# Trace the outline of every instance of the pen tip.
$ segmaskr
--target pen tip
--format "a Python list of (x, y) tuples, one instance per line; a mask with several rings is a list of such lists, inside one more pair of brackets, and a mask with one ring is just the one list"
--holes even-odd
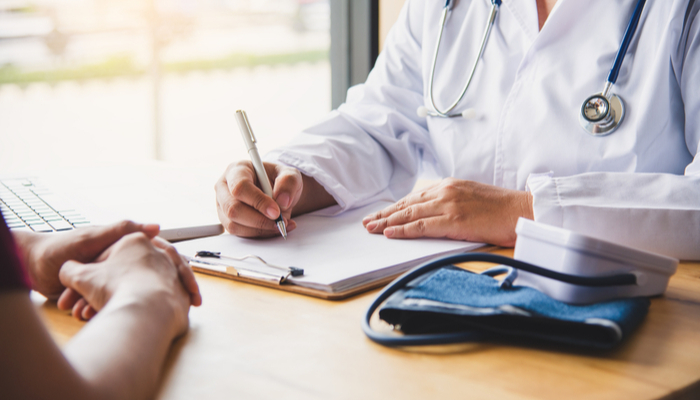
[(286, 241), (287, 238), (287, 234), (286, 227), (283, 221), (278, 221), (277, 224), (279, 230), (282, 236)]

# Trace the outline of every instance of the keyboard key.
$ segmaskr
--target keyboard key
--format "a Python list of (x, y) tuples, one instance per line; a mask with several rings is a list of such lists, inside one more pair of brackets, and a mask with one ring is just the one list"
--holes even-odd
[(13, 229), (26, 226), (24, 223), (20, 221), (15, 221), (17, 222), (7, 223), (8, 228)]
[(58, 221), (50, 222), (50, 225), (57, 231), (70, 230), (74, 228), (71, 224), (64, 220), (62, 220)]
[(57, 195), (53, 194), (43, 195), (42, 198), (47, 204), (50, 204), (53, 209), (59, 212), (64, 211), (74, 210), (74, 208), (68, 201), (61, 197)]
[(45, 216), (53, 215), (57, 215), (56, 212), (49, 208), (41, 208), (39, 209), (34, 209), (34, 211), (38, 214), (42, 216), (47, 215)]
[(32, 232), (34, 231), (30, 228), (26, 226), (22, 226), (22, 227), (9, 228), (14, 232), (21, 232), (25, 231), (28, 232)]
[(47, 224), (45, 223), (42, 223), (38, 224), (30, 224), (30, 228), (36, 232), (53, 232), (53, 228)]
[(90, 225), (90, 222), (86, 220), (84, 221), (72, 222), (72, 223), (76, 228), (81, 227), (87, 226)]
[(4, 200), (5, 204), (10, 208), (13, 208), (21, 206), (26, 206), (24, 202), (18, 199), (7, 199), (9, 200)]

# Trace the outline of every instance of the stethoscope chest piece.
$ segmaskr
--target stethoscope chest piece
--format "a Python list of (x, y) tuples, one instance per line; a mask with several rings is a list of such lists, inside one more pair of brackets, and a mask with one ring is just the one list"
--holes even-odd
[(622, 100), (617, 95), (613, 94), (607, 97), (601, 93), (589, 97), (582, 105), (579, 118), (582, 127), (593, 136), (605, 136), (610, 134), (615, 131), (624, 118), (625, 110)]

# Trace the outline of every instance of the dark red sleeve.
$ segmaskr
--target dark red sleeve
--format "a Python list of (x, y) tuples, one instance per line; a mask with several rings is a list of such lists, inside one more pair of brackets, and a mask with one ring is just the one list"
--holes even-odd
[(24, 270), (12, 235), (6, 225), (2, 215), (0, 212), (0, 292), (15, 289), (30, 289), (29, 279)]

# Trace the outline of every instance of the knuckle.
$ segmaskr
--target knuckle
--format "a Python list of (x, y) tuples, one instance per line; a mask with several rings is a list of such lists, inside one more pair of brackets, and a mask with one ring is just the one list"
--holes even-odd
[(234, 162), (229, 165), (229, 169), (233, 169), (241, 167), (248, 168), (252, 168), (252, 162), (249, 160), (241, 160)]
[(399, 210), (403, 210), (407, 208), (409, 204), (407, 200), (408, 199), (400, 199), (396, 204), (396, 209)]
[(445, 178), (441, 183), (441, 189), (444, 191), (450, 191), (455, 189), (458, 183), (458, 180), (454, 178), (450, 177), (449, 178)]
[(416, 229), (417, 232), (422, 235), (427, 231), (426, 221), (421, 219), (422, 220), (418, 220), (415, 225)]
[(240, 181), (236, 183), (235, 183), (231, 189), (231, 195), (235, 198), (240, 198), (245, 195), (248, 185), (246, 185), (245, 181)]
[(403, 211), (403, 217), (410, 220), (411, 219), (414, 217), (415, 213), (415, 208), (412, 206), (408, 207), (406, 207)]
[(123, 220), (118, 223), (117, 226), (118, 229), (123, 232), (127, 232), (134, 231), (136, 227), (136, 225), (133, 221), (129, 220)]
[(172, 245), (168, 244), (164, 244), (163, 250), (170, 256), (176, 259), (179, 258), (179, 254), (175, 248)]
[(222, 211), (223, 209), (225, 215), (230, 219), (234, 219), (237, 214), (237, 211), (236, 206), (237, 202), (235, 201), (225, 201), (222, 206)]
[(258, 237), (262, 237), (267, 236), (267, 232), (262, 229), (256, 229), (255, 232), (255, 236)]
[(256, 235), (259, 236), (265, 236), (267, 232), (267, 228), (268, 220), (262, 219), (261, 218), (258, 222), (258, 226), (256, 228)]
[(146, 243), (150, 243), (150, 239), (142, 232), (135, 232), (125, 237), (125, 240), (130, 243), (132, 243), (138, 245), (143, 245)]
[(259, 195), (254, 198), (252, 206), (257, 210), (261, 210), (263, 209), (267, 199), (265, 195)]

